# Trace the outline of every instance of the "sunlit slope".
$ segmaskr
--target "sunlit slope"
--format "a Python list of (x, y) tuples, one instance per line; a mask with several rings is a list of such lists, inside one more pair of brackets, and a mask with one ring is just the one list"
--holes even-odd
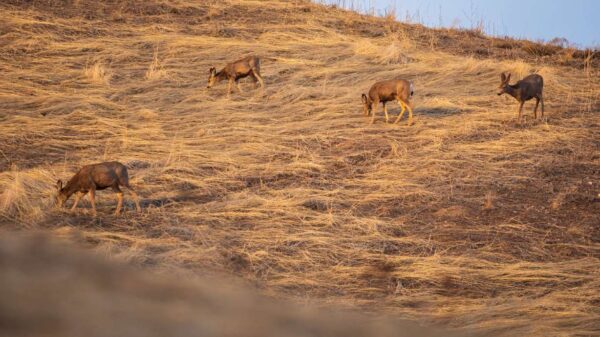
[(257, 296), (244, 285), (227, 278), (212, 278), (199, 280), (189, 275), (184, 279), (149, 273), (117, 263), (113, 260), (109, 262), (58, 240), (51, 240), (39, 235), (19, 236), (1, 239), (0, 252), (0, 265), (2, 269), (0, 276), (0, 318), (7, 323), (0, 328), (0, 335), (13, 337), (30, 336), (64, 337), (125, 335), (133, 337), (164, 336), (185, 337), (192, 336), (221, 337), (230, 336), (269, 337), (320, 335), (351, 337), (355, 336), (458, 337), (466, 334), (444, 332), (397, 319), (375, 319), (352, 313), (337, 313), (305, 307), (301, 308), (279, 301), (273, 301)]
[[(506, 335), (593, 335), (599, 332), (600, 182), (600, 90), (597, 70), (575, 60), (565, 66), (558, 59), (505, 54), (459, 52), (471, 35), (452, 33), (454, 43), (439, 32), (301, 2), (267, 1), (189, 1), (108, 3), (43, 1), (13, 2), (1, 4), (0, 50), (2, 77), (0, 84), (0, 203), (3, 228), (45, 228), (58, 235), (76, 230), (99, 249), (151, 268), (188, 269), (195, 273), (226, 272), (249, 281), (268, 294), (320, 303), (345, 305), (369, 311), (397, 314), (470, 329), (492, 329)], [(117, 159), (129, 167), (132, 182), (142, 198), (143, 215), (136, 215), (128, 198), (125, 216), (112, 217), (117, 197), (109, 191), (98, 193), (99, 217), (91, 218), (87, 204), (75, 214), (49, 208), (56, 178), (66, 179), (84, 164)], [(360, 96), (375, 80), (400, 77), (415, 81), (415, 125), (386, 125), (381, 110), (374, 126), (362, 114)], [(533, 121), (531, 102), (525, 105), (527, 120), (522, 127), (515, 123), (517, 102), (495, 94), (501, 71), (511, 71), (516, 79), (534, 71), (545, 76), (546, 121)], [(208, 69), (249, 54), (261, 55), (266, 88), (263, 93), (248, 80), (241, 83), (245, 92), (226, 98), (226, 83), (207, 91)], [(400, 109), (392, 103), (389, 110), (395, 115)]]

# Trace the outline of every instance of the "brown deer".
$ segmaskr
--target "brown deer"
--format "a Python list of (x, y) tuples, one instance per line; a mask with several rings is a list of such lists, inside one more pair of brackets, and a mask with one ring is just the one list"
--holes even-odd
[(534, 116), (537, 120), (537, 111), (539, 103), (541, 102), (541, 116), (543, 119), (544, 113), (543, 86), (543, 77), (537, 74), (532, 74), (527, 76), (513, 85), (509, 85), (511, 74), (501, 73), (501, 83), (498, 89), (498, 96), (506, 93), (514, 97), (520, 104), (519, 109), (518, 122), (522, 123), (522, 109), (525, 102), (533, 98), (536, 98), (536, 104), (534, 110)]
[(220, 71), (217, 73), (216, 68), (211, 67), (209, 71), (209, 75), (207, 87), (209, 89), (217, 83), (227, 79), (228, 81), (228, 96), (232, 91), (232, 86), (235, 81), (237, 88), (240, 93), (243, 92), (238, 81), (241, 79), (250, 76), (253, 80), (255, 84), (258, 82), (263, 89), (264, 87), (264, 82), (260, 72), (260, 59), (255, 56), (249, 56), (228, 64)]
[(383, 104), (383, 110), (385, 114), (386, 123), (389, 122), (389, 118), (387, 110), (386, 103), (390, 101), (397, 101), (402, 109), (395, 121), (394, 124), (398, 123), (407, 109), (409, 112), (408, 126), (412, 124), (413, 112), (413, 105), (410, 101), (410, 99), (414, 94), (414, 88), (413, 83), (405, 80), (387, 80), (374, 83), (367, 94), (362, 94), (363, 107), (363, 111), (366, 116), (372, 115), (371, 124), (375, 123), (375, 113), (380, 102)]
[(67, 183), (64, 187), (61, 180), (57, 180), (57, 191), (56, 200), (59, 207), (62, 207), (72, 194), (76, 194), (74, 202), (71, 211), (73, 211), (77, 206), (81, 197), (88, 193), (92, 207), (93, 215), (96, 216), (95, 197), (96, 190), (103, 190), (111, 187), (117, 194), (118, 202), (115, 214), (119, 215), (122, 207), (123, 197), (123, 193), (119, 187), (126, 187), (134, 200), (136, 206), (137, 212), (141, 212), (138, 197), (134, 190), (130, 187), (128, 174), (126, 166), (118, 162), (104, 162), (96, 164), (88, 165), (81, 168)]

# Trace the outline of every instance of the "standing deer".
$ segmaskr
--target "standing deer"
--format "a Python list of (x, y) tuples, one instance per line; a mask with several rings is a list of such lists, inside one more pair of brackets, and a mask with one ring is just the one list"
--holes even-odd
[(217, 73), (216, 68), (211, 67), (209, 71), (209, 75), (207, 87), (209, 89), (217, 83), (226, 79), (228, 80), (228, 96), (232, 91), (232, 86), (235, 81), (237, 88), (240, 93), (243, 92), (239, 84), (239, 80), (246, 77), (251, 76), (255, 84), (258, 82), (263, 89), (264, 87), (264, 82), (260, 72), (260, 59), (255, 56), (249, 56), (228, 64), (220, 71)]
[(367, 94), (362, 94), (363, 108), (364, 114), (368, 116), (372, 114), (371, 124), (375, 123), (375, 113), (380, 102), (383, 104), (383, 110), (385, 114), (386, 123), (389, 122), (389, 118), (386, 106), (386, 103), (390, 101), (397, 101), (402, 109), (395, 121), (394, 124), (398, 123), (407, 108), (409, 112), (408, 126), (412, 124), (413, 111), (412, 110), (413, 106), (410, 100), (414, 93), (413, 83), (405, 80), (388, 80), (374, 83)]
[(541, 100), (541, 116), (543, 119), (544, 113), (543, 86), (543, 77), (537, 74), (532, 74), (527, 76), (513, 85), (509, 85), (511, 74), (501, 73), (501, 83), (498, 89), (498, 96), (506, 93), (514, 97), (520, 104), (519, 109), (518, 122), (522, 123), (522, 109), (525, 102), (533, 98), (536, 98), (536, 104), (534, 110), (534, 116), (537, 120), (537, 112), (538, 106)]
[(110, 187), (117, 193), (118, 202), (115, 214), (119, 215), (122, 207), (123, 197), (123, 193), (119, 187), (125, 187), (132, 196), (135, 202), (137, 212), (141, 212), (138, 197), (134, 190), (130, 187), (128, 174), (126, 166), (118, 162), (104, 162), (96, 164), (88, 165), (81, 168), (67, 183), (64, 187), (61, 180), (57, 180), (57, 191), (56, 200), (59, 207), (62, 207), (72, 194), (76, 194), (74, 202), (71, 211), (73, 211), (77, 206), (81, 197), (88, 193), (92, 207), (93, 215), (96, 216), (95, 193), (98, 190), (103, 190)]

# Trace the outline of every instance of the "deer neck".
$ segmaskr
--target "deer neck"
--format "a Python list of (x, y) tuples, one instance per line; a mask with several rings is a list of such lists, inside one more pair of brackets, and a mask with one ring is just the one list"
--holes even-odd
[(520, 93), (518, 84), (514, 84), (516, 85), (508, 85), (507, 90), (506, 88), (506, 93), (517, 99), (519, 99)]
[(227, 72), (226, 72), (225, 69), (222, 70), (216, 74), (216, 78), (218, 82), (222, 81), (228, 78)]
[(79, 184), (77, 182), (78, 175), (69, 180), (63, 189), (68, 199), (72, 194), (73, 194), (79, 190), (80, 188)]

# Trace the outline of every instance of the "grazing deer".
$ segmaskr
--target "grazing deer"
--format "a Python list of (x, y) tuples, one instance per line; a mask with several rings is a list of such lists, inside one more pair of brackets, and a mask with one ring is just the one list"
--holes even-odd
[(522, 123), (522, 109), (525, 102), (533, 98), (536, 98), (536, 104), (534, 110), (534, 116), (537, 120), (537, 112), (538, 106), (541, 100), (541, 116), (543, 119), (544, 113), (543, 86), (543, 77), (537, 74), (532, 74), (527, 76), (513, 85), (509, 85), (511, 74), (501, 73), (501, 83), (498, 89), (498, 96), (506, 93), (514, 97), (520, 104), (519, 109), (518, 122)]
[(264, 82), (260, 72), (260, 59), (255, 56), (249, 56), (231, 63), (228, 63), (221, 71), (217, 72), (215, 67), (211, 67), (209, 71), (209, 75), (207, 87), (209, 89), (217, 83), (226, 79), (228, 80), (228, 96), (232, 91), (232, 86), (235, 81), (237, 88), (240, 93), (243, 92), (239, 84), (239, 80), (246, 77), (251, 76), (255, 84), (258, 82), (263, 89), (264, 87)]
[(61, 180), (57, 180), (57, 188), (58, 192), (56, 197), (57, 205), (61, 208), (71, 195), (76, 194), (74, 202), (71, 210), (73, 211), (77, 206), (81, 198), (88, 192), (94, 215), (96, 217), (95, 196), (96, 190), (103, 190), (110, 187), (117, 193), (118, 202), (115, 214), (119, 215), (122, 207), (123, 197), (123, 193), (119, 187), (126, 187), (135, 201), (137, 211), (141, 213), (138, 197), (134, 190), (130, 187), (127, 169), (124, 165), (118, 162), (104, 162), (96, 164), (88, 165), (81, 168), (67, 183), (64, 187)]
[(413, 106), (410, 100), (414, 93), (413, 83), (405, 80), (388, 80), (374, 83), (367, 94), (362, 94), (363, 108), (364, 114), (368, 116), (372, 114), (371, 124), (375, 123), (375, 113), (380, 102), (383, 104), (383, 110), (385, 114), (386, 123), (389, 122), (389, 118), (386, 106), (387, 102), (396, 100), (399, 103), (402, 110), (396, 119), (394, 124), (398, 123), (407, 109), (409, 112), (408, 126), (412, 124), (413, 111), (412, 110)]

